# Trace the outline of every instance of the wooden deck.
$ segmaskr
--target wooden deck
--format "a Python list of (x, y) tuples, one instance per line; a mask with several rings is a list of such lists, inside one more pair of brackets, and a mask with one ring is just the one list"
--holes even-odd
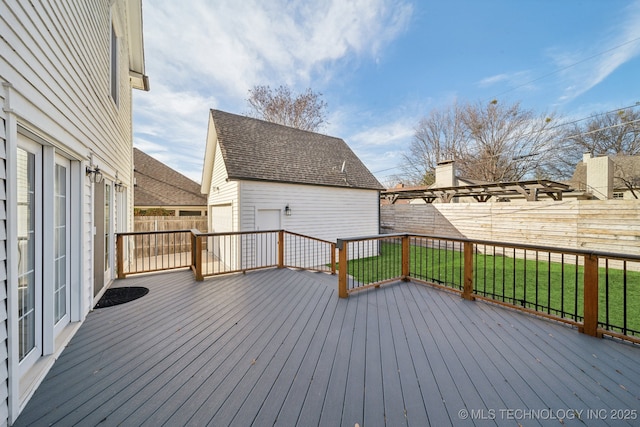
[[(640, 347), (612, 340), (587, 337), (569, 327), (482, 302), (463, 301), (458, 295), (415, 284), (401, 282), (338, 299), (336, 277), (321, 273), (274, 269), (195, 281), (190, 271), (177, 271), (117, 280), (113, 286), (146, 286), (151, 291), (143, 298), (118, 306), (92, 311), (17, 420), (16, 426), (50, 425), (125, 426), (238, 425), (362, 426), (537, 425), (636, 425), (640, 422)], [(631, 417), (623, 422), (612, 418), (617, 415)]]

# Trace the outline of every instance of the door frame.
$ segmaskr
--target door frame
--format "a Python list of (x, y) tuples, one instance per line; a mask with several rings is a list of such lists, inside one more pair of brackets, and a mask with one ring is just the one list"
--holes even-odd
[[(34, 334), (34, 347), (24, 356), (22, 360), (18, 360), (18, 366), (19, 376), (22, 378), (43, 354), (43, 234), (43, 201), (42, 197), (43, 193), (43, 146), (24, 136), (19, 135), (18, 140), (17, 149), (22, 150), (34, 155), (34, 205), (33, 209), (34, 217), (34, 264), (33, 268), (34, 272), (34, 306), (35, 314), (34, 323), (35, 327)], [(19, 349), (20, 342), (19, 331), (20, 319), (18, 315), (16, 322), (18, 325), (18, 335), (17, 340)], [(16, 302), (19, 306), (19, 291), (17, 292), (18, 298)]]
[[(54, 251), (53, 256), (54, 262), (53, 271), (54, 283), (52, 303), (54, 304), (53, 311), (53, 319), (54, 337), (59, 335), (62, 330), (70, 323), (71, 315), (71, 288), (73, 274), (71, 261), (72, 257), (71, 253), (72, 247), (72, 201), (73, 197), (71, 181), (72, 179), (72, 161), (56, 153), (54, 165), (54, 221), (53, 225), (54, 229)], [(55, 320), (56, 286), (58, 276), (55, 263), (56, 261), (55, 245), (56, 241), (56, 230), (58, 226), (55, 215), (57, 211), (56, 207), (57, 203), (57, 195), (55, 192), (55, 180), (57, 180), (57, 170), (58, 166), (65, 168), (65, 234), (65, 257), (64, 261), (65, 265), (65, 314), (57, 321)]]

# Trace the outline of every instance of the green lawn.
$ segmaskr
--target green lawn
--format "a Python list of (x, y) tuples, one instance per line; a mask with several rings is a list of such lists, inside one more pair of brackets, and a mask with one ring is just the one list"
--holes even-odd
[[(566, 256), (563, 263), (550, 260), (545, 252), (537, 261), (534, 252), (528, 251), (526, 260), (521, 257), (514, 257), (512, 252), (503, 254), (500, 248), (500, 253), (476, 254), (474, 261), (474, 289), (476, 293), (514, 304), (580, 321), (583, 314), (583, 267), (575, 265), (575, 256)], [(624, 327), (624, 296), (626, 292), (626, 327), (640, 336), (640, 272), (626, 271), (626, 291), (623, 270), (609, 268), (607, 279), (605, 269), (601, 267), (599, 282), (600, 299), (599, 304), (599, 321), (617, 328)], [(419, 246), (410, 246), (410, 276), (461, 290), (463, 281), (463, 255), (461, 251), (450, 248), (434, 248)], [(379, 256), (349, 260), (349, 274), (357, 281), (364, 284), (395, 278), (401, 276), (401, 247), (400, 243), (380, 242)]]

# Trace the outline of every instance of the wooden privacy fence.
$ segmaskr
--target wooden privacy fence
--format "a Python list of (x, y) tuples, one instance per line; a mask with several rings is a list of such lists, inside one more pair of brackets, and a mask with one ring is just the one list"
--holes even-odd
[(166, 231), (130, 232), (116, 234), (118, 278), (123, 278), (130, 274), (143, 273), (182, 268), (191, 268), (197, 280), (203, 280), (204, 277), (236, 272), (275, 267), (282, 268), (286, 267), (329, 272), (335, 275), (335, 243), (283, 230), (219, 233), (203, 233), (197, 230), (172, 230)]
[(208, 228), (208, 217), (204, 216), (134, 216), (134, 231), (139, 232), (162, 231), (185, 230), (190, 230), (195, 229), (205, 233)]
[(400, 280), (420, 282), (458, 292), (467, 300), (482, 299), (574, 325), (582, 332), (594, 336), (608, 335), (640, 343), (640, 256), (504, 243), (458, 238), (440, 237), (412, 234), (381, 235), (338, 240), (339, 262), (339, 297), (348, 297), (352, 292)]

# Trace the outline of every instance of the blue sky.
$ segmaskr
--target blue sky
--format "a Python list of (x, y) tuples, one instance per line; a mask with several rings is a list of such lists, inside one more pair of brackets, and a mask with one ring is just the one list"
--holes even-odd
[(213, 108), (239, 114), (247, 113), (247, 91), (255, 85), (287, 85), (297, 92), (309, 88), (321, 93), (328, 104), (328, 122), (321, 132), (344, 139), (383, 184), (401, 170), (402, 154), (408, 150), (417, 122), (432, 109), (445, 107), (454, 102), (483, 101), (521, 102), (522, 106), (540, 113), (556, 112), (570, 120), (638, 103), (640, 99), (640, 0), (468, 0), (462, 1), (348, 0), (283, 1), (239, 0), (143, 0), (146, 68), (151, 82), (151, 92), (134, 91), (134, 145), (200, 183), (209, 110)]

